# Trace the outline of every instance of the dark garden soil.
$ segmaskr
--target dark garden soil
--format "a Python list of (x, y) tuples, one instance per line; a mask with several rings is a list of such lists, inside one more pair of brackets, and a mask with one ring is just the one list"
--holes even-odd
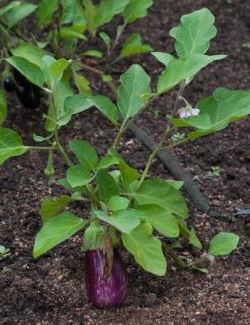
[[(234, 124), (218, 134), (206, 137), (177, 149), (176, 154), (185, 168), (191, 172), (203, 193), (208, 197), (211, 206), (220, 212), (210, 217), (197, 209), (188, 196), (190, 211), (190, 221), (194, 226), (205, 245), (210, 237), (221, 230), (232, 231), (240, 235), (240, 246), (230, 257), (217, 259), (207, 275), (176, 269), (170, 259), (167, 276), (159, 278), (145, 273), (134, 265), (132, 259), (124, 253), (124, 259), (129, 275), (129, 288), (128, 297), (121, 308), (113, 310), (97, 310), (87, 302), (84, 279), (84, 257), (79, 248), (81, 238), (80, 234), (75, 236), (38, 260), (33, 260), (31, 254), (34, 237), (40, 226), (38, 211), (40, 198), (62, 193), (61, 187), (53, 183), (49, 185), (43, 173), (46, 163), (46, 156), (40, 153), (33, 152), (9, 161), (0, 171), (0, 244), (10, 248), (11, 255), (0, 262), (0, 325), (26, 324), (37, 325), (100, 324), (105, 325), (168, 324), (209, 324), (246, 325), (250, 323), (250, 216), (233, 216), (238, 208), (250, 207), (250, 118)], [(206, 6), (215, 13), (219, 36), (212, 42), (211, 53), (222, 53), (229, 54), (227, 58), (206, 68), (189, 86), (184, 95), (194, 104), (199, 98), (210, 95), (216, 87), (221, 86), (233, 89), (250, 89), (250, 49), (243, 45), (250, 42), (250, 2), (236, 0), (157, 0), (152, 8), (148, 17), (137, 22), (127, 31), (140, 32), (146, 42), (150, 43), (155, 50), (173, 52), (173, 42), (168, 35), (169, 29), (177, 24), (181, 15)], [(84, 138), (97, 146), (99, 153), (103, 153), (113, 134), (108, 122), (93, 110), (74, 119), (70, 126), (65, 129), (65, 142), (75, 137)], [(144, 113), (136, 122), (157, 139), (166, 124), (166, 116), (171, 110), (176, 93), (173, 91), (170, 95), (161, 97), (153, 108)], [(31, 143), (31, 133), (39, 128), (39, 112), (26, 112), (30, 122), (25, 121), (23, 108), (15, 101), (10, 99), (11, 109), (9, 121), (22, 135), (27, 143)], [(121, 150), (125, 158), (134, 166), (142, 169), (149, 151), (128, 132), (123, 141)], [(125, 63), (117, 64), (116, 69), (122, 71), (131, 63), (140, 62), (151, 75), (156, 76), (163, 68), (150, 56), (133, 58)], [(165, 178), (172, 177), (164, 166), (156, 159), (151, 171), (153, 175), (160, 175)], [(219, 166), (219, 176), (208, 176), (212, 166)], [(72, 207), (79, 213), (86, 213), (84, 205), (77, 203)], [(61, 176), (64, 166), (58, 159), (57, 173)], [(95, 88), (100, 89), (100, 84), (95, 80)], [(180, 254), (188, 254), (184, 247)]]

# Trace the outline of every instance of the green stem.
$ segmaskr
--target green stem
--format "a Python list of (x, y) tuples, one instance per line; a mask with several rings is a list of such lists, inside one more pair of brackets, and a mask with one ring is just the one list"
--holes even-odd
[(56, 146), (58, 150), (61, 154), (68, 166), (72, 166), (73, 164), (68, 155), (61, 144), (59, 138), (58, 130), (56, 129), (54, 133), (55, 136)]
[(39, 146), (26, 146), (24, 147), (30, 150), (55, 150), (55, 148), (53, 147), (49, 147), (43, 146), (45, 147)]
[(166, 254), (170, 256), (174, 261), (177, 265), (179, 267), (184, 269), (188, 268), (188, 266), (175, 252), (175, 251), (164, 242), (162, 242), (162, 244), (166, 252)]
[(122, 124), (116, 136), (112, 145), (112, 148), (115, 149), (116, 149), (122, 136), (126, 129), (126, 126), (127, 120), (123, 120)]
[(175, 127), (169, 128), (171, 127), (167, 127), (164, 132), (162, 136), (161, 140), (151, 153), (148, 159), (144, 170), (140, 180), (137, 188), (139, 189), (146, 177), (147, 177), (148, 173), (149, 170), (153, 162), (153, 160), (157, 154), (161, 149), (164, 143), (167, 136), (174, 128)]

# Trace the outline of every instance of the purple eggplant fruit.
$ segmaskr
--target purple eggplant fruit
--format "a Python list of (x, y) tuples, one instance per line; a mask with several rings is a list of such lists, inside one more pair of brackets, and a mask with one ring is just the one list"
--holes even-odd
[(106, 261), (104, 253), (100, 248), (96, 250), (90, 250), (86, 252), (85, 259), (86, 274), (85, 274), (87, 294), (90, 301), (94, 306), (98, 308), (113, 307), (121, 305), (126, 296), (127, 292), (128, 280), (126, 271), (121, 261), (119, 253), (115, 249), (113, 255), (113, 261), (111, 270), (109, 274), (105, 275), (105, 265)]

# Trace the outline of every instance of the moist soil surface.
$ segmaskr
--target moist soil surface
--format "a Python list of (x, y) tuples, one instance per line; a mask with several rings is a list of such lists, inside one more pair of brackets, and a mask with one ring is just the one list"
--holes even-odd
[[(0, 244), (10, 249), (10, 256), (0, 262), (0, 325), (24, 324), (45, 325), (58, 324), (62, 325), (99, 324), (105, 325), (132, 324), (210, 324), (247, 325), (250, 321), (250, 215), (235, 215), (237, 209), (250, 207), (250, 117), (232, 125), (219, 133), (202, 138), (194, 143), (185, 145), (175, 150), (176, 155), (184, 168), (193, 174), (194, 180), (217, 213), (211, 217), (197, 209), (189, 196), (185, 194), (190, 208), (190, 223), (194, 226), (205, 246), (213, 235), (222, 230), (235, 232), (241, 237), (238, 249), (230, 257), (217, 258), (207, 274), (177, 269), (170, 258), (166, 277), (157, 277), (146, 273), (136, 266), (128, 255), (123, 254), (129, 277), (129, 286), (128, 295), (123, 305), (118, 309), (98, 310), (89, 304), (86, 295), (84, 276), (84, 255), (80, 252), (81, 234), (78, 234), (49, 253), (36, 260), (32, 259), (32, 248), (35, 235), (41, 225), (38, 213), (40, 199), (50, 195), (56, 196), (63, 193), (62, 189), (54, 182), (49, 185), (43, 171), (46, 165), (46, 155), (42, 153), (32, 152), (8, 161), (0, 171)], [(185, 97), (194, 105), (198, 99), (211, 94), (215, 88), (222, 86), (227, 88), (250, 90), (250, 49), (244, 45), (250, 42), (250, 5), (247, 1), (205, 0), (158, 0), (150, 10), (149, 15), (130, 26), (124, 36), (131, 32), (140, 32), (145, 40), (157, 51), (174, 52), (173, 40), (168, 35), (168, 31), (177, 24), (181, 15), (206, 6), (215, 14), (218, 34), (211, 46), (211, 53), (228, 54), (227, 58), (212, 65), (201, 72), (185, 91)], [(95, 111), (92, 110), (79, 116), (64, 130), (66, 144), (72, 138), (83, 138), (96, 145), (99, 153), (104, 153), (114, 133), (109, 123)], [(172, 91), (170, 95), (162, 96), (152, 108), (143, 113), (137, 121), (156, 141), (166, 125), (166, 115), (171, 112), (177, 91)], [(31, 134), (41, 128), (39, 111), (26, 111), (15, 99), (9, 98), (11, 104), (8, 124), (18, 130), (26, 143), (32, 143)], [(121, 151), (125, 158), (132, 166), (142, 169), (149, 151), (128, 131), (121, 145)], [(134, 58), (116, 65), (115, 69), (122, 71), (132, 63), (140, 63), (154, 77), (163, 69), (151, 55)], [(168, 170), (156, 159), (151, 170), (151, 175), (172, 178)], [(72, 207), (76, 212), (86, 214), (85, 204), (75, 203)], [(57, 157), (57, 175), (61, 176), (65, 166)], [(101, 87), (95, 76), (87, 75), (92, 79), (97, 90)], [(185, 246), (179, 253), (189, 257), (189, 252)], [(219, 173), (215, 175), (210, 173), (213, 167), (218, 167)], [(102, 92), (108, 95), (108, 89), (101, 88)]]

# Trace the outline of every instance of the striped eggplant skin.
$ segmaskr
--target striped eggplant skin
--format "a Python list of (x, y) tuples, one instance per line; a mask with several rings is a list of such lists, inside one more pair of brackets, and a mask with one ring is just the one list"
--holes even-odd
[(102, 308), (115, 307), (121, 305), (125, 298), (127, 294), (128, 280), (127, 273), (123, 264), (122, 263), (119, 253), (114, 249), (113, 262), (111, 273), (108, 276), (104, 274), (105, 258), (102, 250), (98, 249), (96, 250), (90, 250), (86, 252), (85, 259), (85, 276), (87, 293), (89, 300), (94, 306), (98, 308)]

